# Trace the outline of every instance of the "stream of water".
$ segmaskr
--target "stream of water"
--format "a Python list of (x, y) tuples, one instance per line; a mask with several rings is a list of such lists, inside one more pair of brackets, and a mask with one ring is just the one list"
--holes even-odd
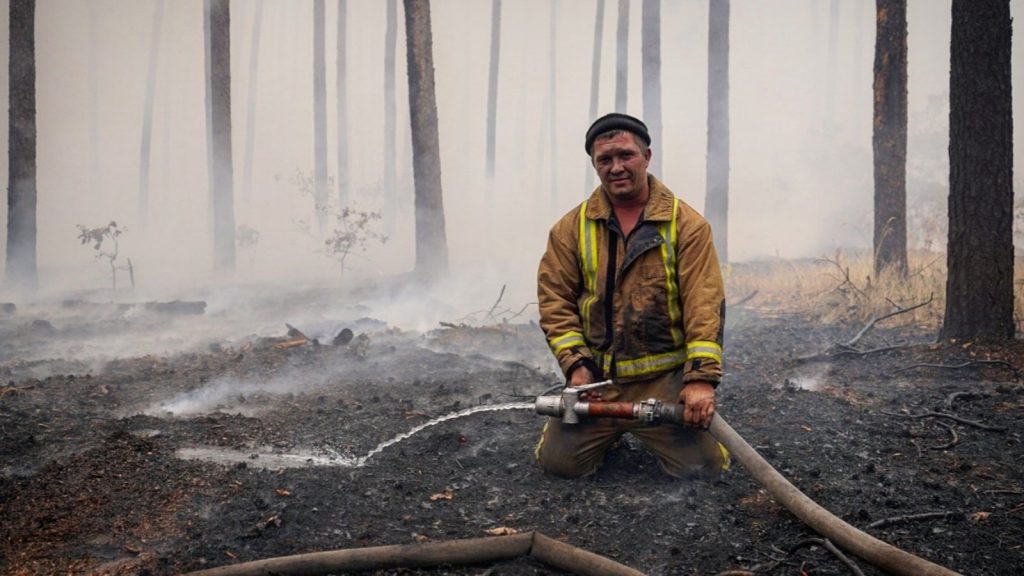
[(195, 447), (178, 449), (177, 454), (179, 458), (204, 460), (222, 463), (235, 463), (244, 462), (258, 467), (271, 468), (282, 468), (308, 466), (364, 467), (369, 460), (389, 447), (404, 441), (425, 429), (447, 421), (479, 413), (514, 410), (534, 410), (534, 403), (506, 403), (504, 404), (482, 405), (447, 414), (430, 420), (394, 437), (382, 442), (361, 457), (353, 457), (341, 455), (316, 455), (307, 452), (295, 453), (285, 453), (242, 451), (210, 447)]

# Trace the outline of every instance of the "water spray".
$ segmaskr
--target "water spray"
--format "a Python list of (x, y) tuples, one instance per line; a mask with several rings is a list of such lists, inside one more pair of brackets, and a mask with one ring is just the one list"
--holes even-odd
[[(813, 529), (847, 551), (892, 574), (911, 576), (957, 576), (956, 572), (897, 548), (862, 531), (840, 519), (805, 495), (757, 453), (719, 414), (715, 413), (708, 430), (776, 500)], [(535, 401), (535, 409), (538, 414), (559, 418), (567, 425), (577, 424), (585, 417), (617, 418), (643, 421), (651, 425), (667, 424), (680, 425), (684, 423), (682, 405), (665, 403), (652, 399), (639, 402), (583, 401), (593, 391), (612, 384), (610, 380), (577, 387), (565, 387), (558, 396), (538, 396)]]

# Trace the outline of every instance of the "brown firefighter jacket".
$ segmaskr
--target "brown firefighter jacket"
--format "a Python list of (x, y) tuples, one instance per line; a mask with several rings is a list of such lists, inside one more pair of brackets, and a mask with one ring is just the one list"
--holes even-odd
[(640, 221), (625, 243), (604, 192), (599, 187), (589, 199), (560, 219), (550, 231), (548, 246), (539, 266), (538, 281), (540, 324), (565, 376), (578, 362), (592, 360), (605, 377), (624, 382), (650, 378), (683, 366), (683, 381), (704, 380), (716, 385), (721, 377), (721, 349), (724, 318), (724, 288), (708, 222), (655, 178), (649, 175), (650, 197)]

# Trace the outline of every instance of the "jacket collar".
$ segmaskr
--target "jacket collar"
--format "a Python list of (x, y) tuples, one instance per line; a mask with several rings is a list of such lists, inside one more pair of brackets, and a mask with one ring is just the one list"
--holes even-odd
[[(644, 209), (643, 221), (671, 221), (674, 209), (674, 195), (663, 183), (652, 175), (648, 173), (648, 182), (650, 190), (650, 197)], [(598, 186), (589, 199), (587, 204), (586, 217), (592, 220), (607, 220), (611, 217), (612, 208), (602, 188)]]

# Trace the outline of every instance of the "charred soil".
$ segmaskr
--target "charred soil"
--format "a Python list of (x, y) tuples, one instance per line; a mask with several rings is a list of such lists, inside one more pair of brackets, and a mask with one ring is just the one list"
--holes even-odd
[[(796, 547), (813, 533), (760, 488), (738, 465), (716, 480), (681, 481), (665, 476), (642, 446), (626, 438), (591, 477), (569, 482), (544, 476), (532, 459), (542, 420), (527, 409), (485, 411), (440, 423), (383, 450), (360, 467), (350, 462), (385, 441), (433, 418), (476, 406), (526, 402), (558, 382), (538, 328), (530, 324), (445, 327), (421, 335), (367, 320), (355, 322), (351, 341), (333, 346), (291, 336), (240, 338), (188, 353), (124, 357), (99, 365), (55, 356), (26, 362), (15, 348), (0, 350), (4, 383), (0, 401), (0, 573), (173, 574), (238, 562), (311, 551), (480, 537), (492, 533), (535, 530), (652, 574), (715, 574), (732, 569), (762, 574), (846, 574), (849, 569), (822, 547)], [(1024, 345), (988, 348), (968, 343), (934, 344), (932, 334), (875, 330), (871, 337), (907, 343), (895, 349), (861, 354), (830, 347), (860, 328), (823, 326), (796, 316), (770, 317), (749, 311), (733, 319), (727, 344), (728, 364), (718, 412), (802, 491), (849, 523), (912, 553), (968, 575), (1010, 575), (1024, 572), (1023, 396), (1018, 368), (1024, 368)], [(496, 565), (396, 571), (402, 573), (555, 574), (559, 571), (526, 558)], [(55, 337), (30, 319), (6, 316), (4, 327), (26, 345)], [(858, 560), (866, 575), (880, 573)], [(72, 328), (55, 321), (56, 333)]]

